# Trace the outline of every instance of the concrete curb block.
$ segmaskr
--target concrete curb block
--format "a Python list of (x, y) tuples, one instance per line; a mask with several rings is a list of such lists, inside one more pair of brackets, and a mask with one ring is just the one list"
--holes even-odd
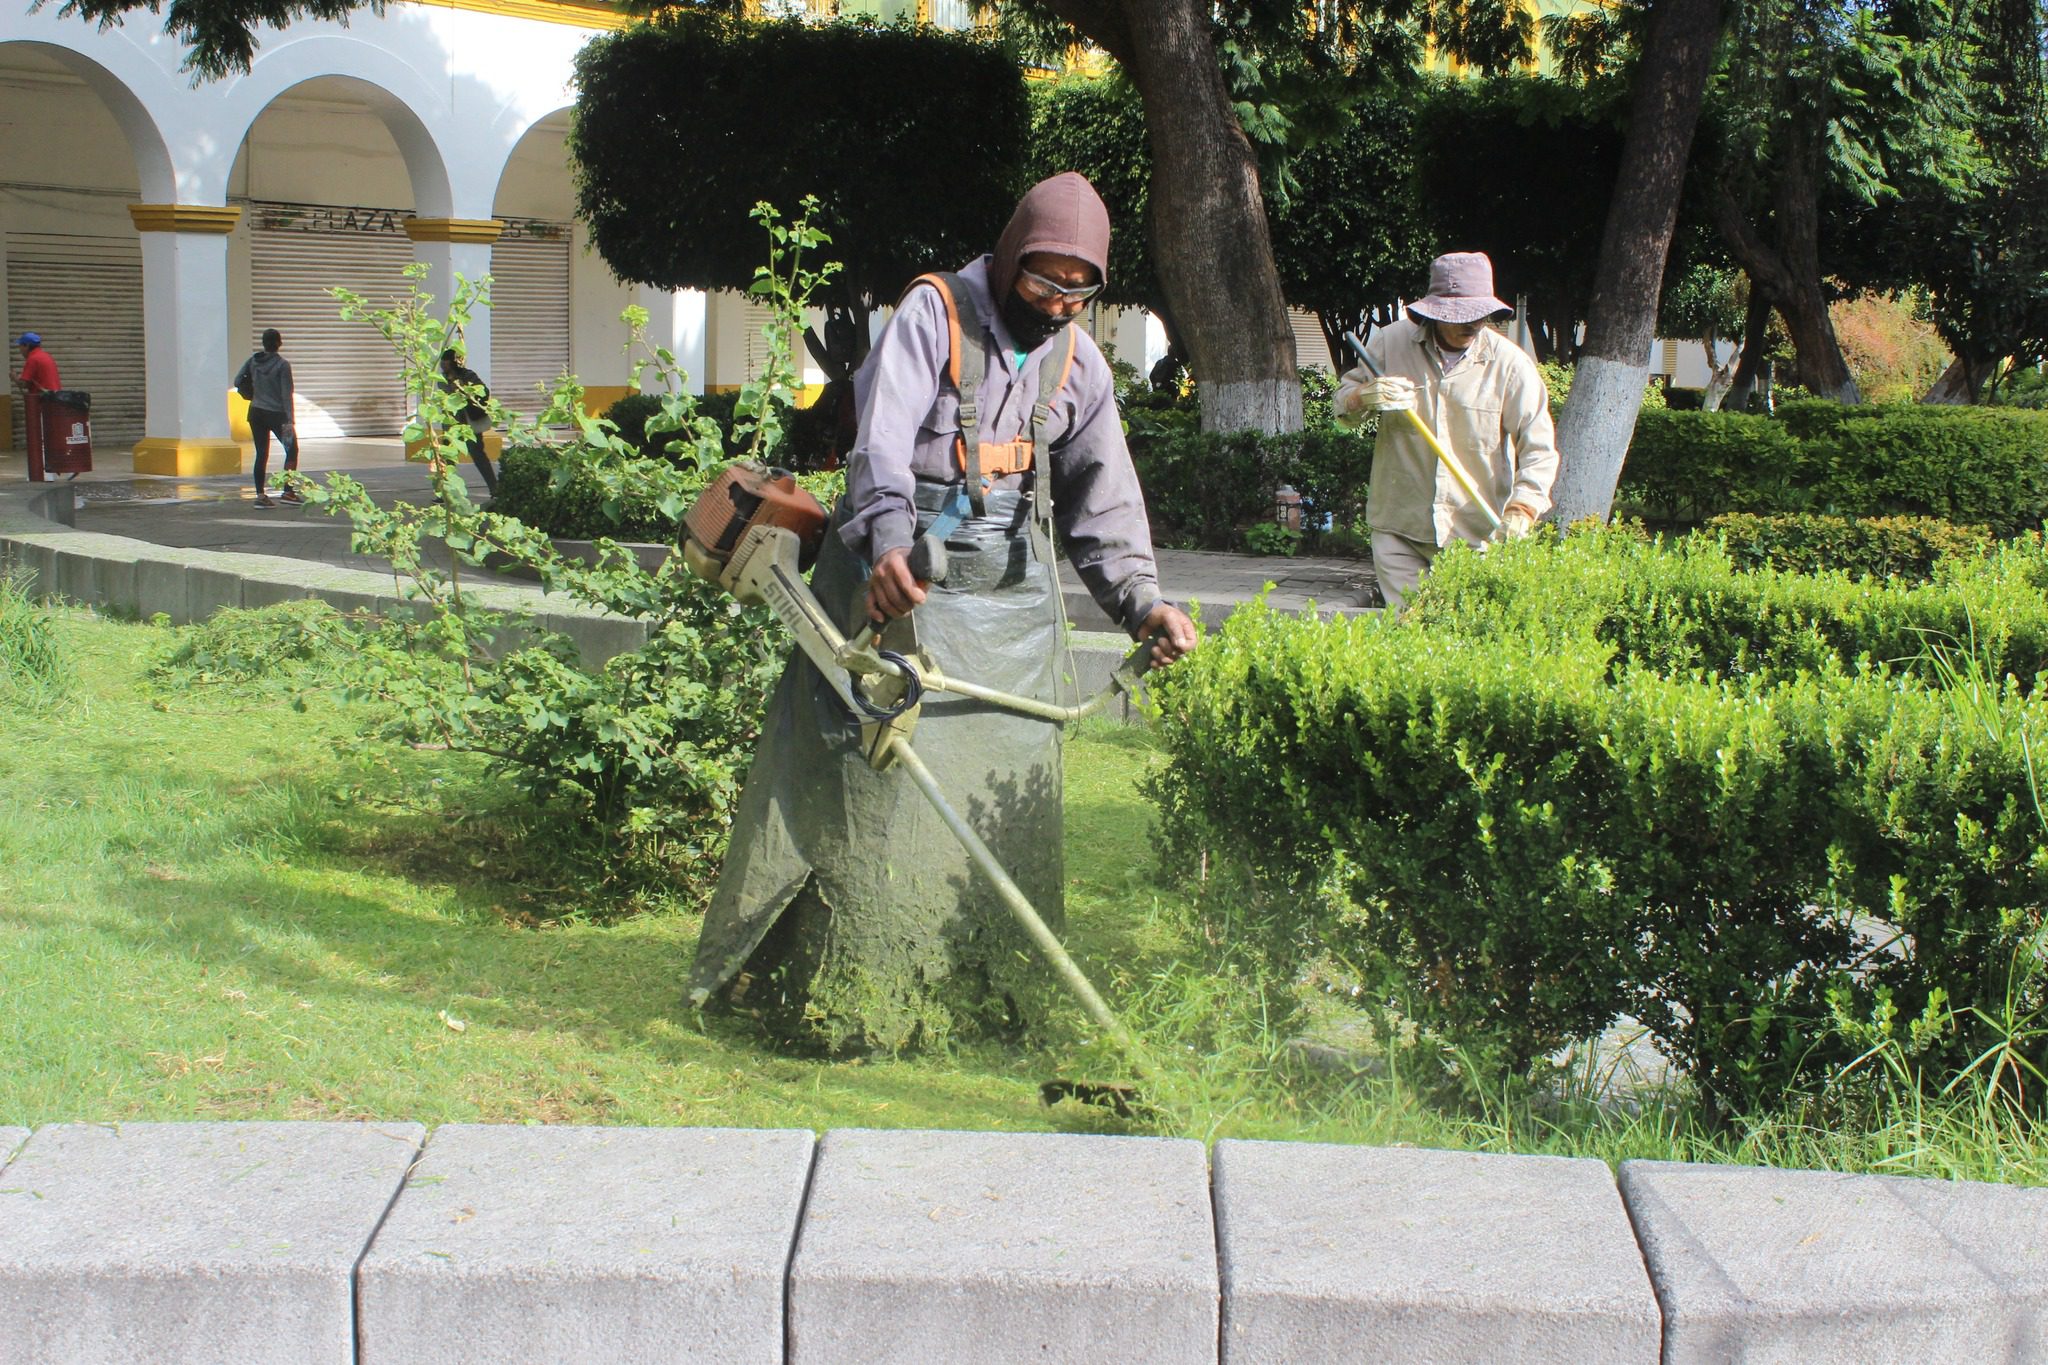
[(2039, 1313), (2048, 1262), (2048, 1191), (1831, 1173), (1633, 1161), (1623, 1163), (1619, 1179), (1663, 1310), (1663, 1360), (1668, 1365), (1741, 1359), (1815, 1362), (2040, 1360), (2048, 1356)]
[(55, 1125), (37, 1131), (7, 1168), (0, 1195), (0, 1360), (133, 1362), (215, 1359), (353, 1362), (355, 1343), (352, 1278), (356, 1262), (398, 1190), (427, 1130), (420, 1124), (282, 1123)]
[[(1291, 1143), (1192, 1140), (982, 1132), (739, 1130), (446, 1125), (427, 1136), (418, 1123), (57, 1124), (35, 1131), (0, 1170), (0, 1361), (675, 1359), (710, 1360), (1216, 1361), (2020, 1361), (2048, 1359), (2048, 1190), (1806, 1171), (1628, 1161), (1616, 1181), (1598, 1161)], [(0, 1163), (25, 1131), (0, 1127)]]
[(7, 1127), (0, 1127), (0, 1168), (4, 1168), (9, 1162), (16, 1151), (30, 1136), (30, 1132), (27, 1128)]
[(790, 1362), (1062, 1361), (1179, 1362), (1213, 1358), (1217, 1331), (1217, 1270), (1205, 1155), (1201, 1144), (1185, 1140), (1054, 1134), (841, 1130), (824, 1138), (789, 1278)]
[[(31, 487), (0, 489), (0, 564), (20, 564), (33, 572), (41, 592), (143, 620), (162, 613), (175, 625), (203, 621), (223, 607), (256, 608), (316, 597), (342, 612), (387, 616), (414, 608), (390, 575), (271, 555), (165, 547), (127, 537), (67, 529), (73, 514), (69, 489)], [(615, 655), (639, 648), (648, 636), (645, 622), (594, 610), (562, 595), (544, 595), (539, 588), (487, 581), (465, 582), (464, 591), (490, 608), (532, 617), (537, 628), (558, 632), (573, 639), (585, 664), (594, 668)], [(1079, 695), (1087, 696), (1103, 687), (1129, 645), (1122, 635), (1076, 634), (1074, 648)], [(62, 510), (62, 525), (42, 514), (46, 508)]]
[[(223, 607), (262, 607), (285, 601), (318, 597), (344, 613), (365, 612), (385, 616), (413, 607), (390, 575), (268, 555), (165, 547), (126, 537), (71, 530), (34, 515), (36, 490), (0, 490), (0, 562), (22, 565), (33, 573), (42, 592), (144, 620), (161, 612), (175, 625), (203, 621)], [(586, 608), (562, 596), (545, 596), (539, 589), (482, 582), (463, 589), (487, 607), (532, 616), (540, 627), (569, 635), (592, 666), (645, 641), (645, 623)]]
[(1659, 1351), (1659, 1307), (1611, 1173), (1603, 1162), (1562, 1158), (1224, 1140), (1212, 1157), (1224, 1310), (1221, 1354), (1225, 1363), (1330, 1360), (1512, 1360), (1520, 1362), (1657, 1362)]
[(438, 1128), (361, 1264), (358, 1299), (361, 1361), (494, 1362), (521, 1360), (780, 1362), (784, 1356), (784, 1281), (815, 1148), (812, 1132), (451, 1125)]

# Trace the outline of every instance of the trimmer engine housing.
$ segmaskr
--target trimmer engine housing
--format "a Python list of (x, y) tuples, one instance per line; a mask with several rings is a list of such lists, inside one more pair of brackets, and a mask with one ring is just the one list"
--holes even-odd
[(801, 569), (809, 569), (821, 546), (828, 519), (825, 509), (809, 491), (800, 487), (790, 471), (744, 462), (727, 467), (705, 490), (685, 516), (686, 558), (699, 575), (717, 581), (746, 533), (758, 525), (771, 525), (791, 531), (799, 541)]

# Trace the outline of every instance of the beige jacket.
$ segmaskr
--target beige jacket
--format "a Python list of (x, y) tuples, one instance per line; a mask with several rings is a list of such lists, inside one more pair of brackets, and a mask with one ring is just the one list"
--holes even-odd
[[(1405, 376), (1417, 385), (1417, 412), (1500, 512), (1515, 504), (1538, 518), (1549, 510), (1559, 457), (1545, 383), (1532, 358), (1494, 330), (1482, 330), (1448, 378), (1426, 327), (1405, 318), (1373, 332), (1366, 351), (1382, 374)], [(1492, 525), (1435, 457), (1407, 417), (1387, 413), (1378, 424), (1367, 512), (1372, 528), (1441, 547), (1454, 536), (1476, 545), (1488, 539)], [(1367, 413), (1356, 405), (1371, 375), (1361, 365), (1344, 374), (1332, 402), (1340, 425), (1356, 426)]]

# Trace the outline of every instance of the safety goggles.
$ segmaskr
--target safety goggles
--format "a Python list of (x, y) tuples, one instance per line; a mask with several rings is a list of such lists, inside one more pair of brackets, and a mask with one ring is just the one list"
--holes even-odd
[(1039, 301), (1084, 302), (1094, 297), (1101, 292), (1103, 286), (1099, 283), (1082, 286), (1069, 287), (1020, 267), (1020, 280), (1026, 292)]

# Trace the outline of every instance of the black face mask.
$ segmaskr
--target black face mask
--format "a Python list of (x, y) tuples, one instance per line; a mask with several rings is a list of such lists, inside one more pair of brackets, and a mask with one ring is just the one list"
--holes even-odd
[(1006, 326), (1018, 343), (1027, 350), (1035, 350), (1037, 346), (1057, 333), (1071, 322), (1071, 315), (1049, 315), (1032, 306), (1013, 290), (1004, 297), (1000, 311)]

